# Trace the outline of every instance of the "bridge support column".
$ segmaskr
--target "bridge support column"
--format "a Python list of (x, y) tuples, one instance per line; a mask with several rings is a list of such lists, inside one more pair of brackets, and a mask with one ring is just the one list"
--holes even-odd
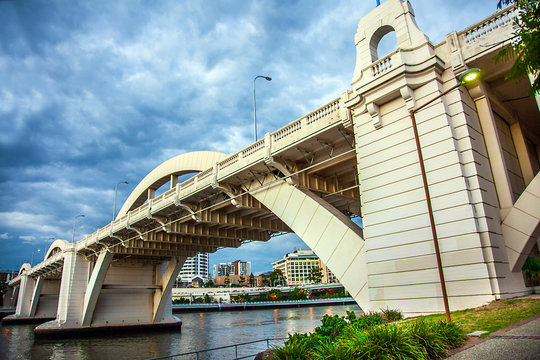
[(538, 199), (540, 196), (540, 174), (537, 174), (518, 199), (515, 204), (504, 219), (502, 225), (502, 231), (505, 242), (511, 272), (521, 273), (521, 269), (536, 242), (540, 239), (540, 203)]
[(34, 317), (36, 313), (39, 300), (41, 294), (41, 290), (43, 286), (44, 281), (42, 277), (38, 277), (38, 278), (35, 284), (31, 301), (31, 303), (29, 315), (30, 317)]
[(35, 330), (36, 335), (51, 335), (78, 332), (103, 331), (118, 329), (160, 328), (167, 327), (179, 328), (182, 322), (172, 315), (171, 292), (174, 281), (186, 258), (177, 258), (158, 264), (151, 262), (123, 261), (113, 262), (114, 253), (103, 251), (93, 263), (86, 258), (76, 253), (74, 249), (64, 250), (64, 264), (56, 319), (38, 326)]
[(71, 326), (81, 326), (82, 307), (81, 305), (84, 298), (88, 276), (89, 268), (89, 264), (83, 256), (77, 254), (74, 248), (64, 250), (64, 260), (58, 306), (58, 311), (56, 321), (60, 324), (65, 324)]
[(26, 275), (22, 275), (18, 289), (13, 289), (12, 298), (13, 303), (16, 304), (16, 310), (15, 314), (6, 317), (1, 321), (4, 323), (24, 323), (45, 321), (55, 317), (56, 312), (56, 308), (52, 311), (46, 311), (50, 308), (47, 305), (40, 302), (43, 286), (47, 282), (40, 277), (36, 279), (36, 278)]
[(30, 317), (30, 313), (32, 298), (33, 293), (35, 285), (35, 279), (27, 275), (23, 275), (21, 279), (19, 290), (18, 299), (15, 313), (15, 317), (22, 318), (26, 318)]
[[(366, 312), (372, 310), (368, 294), (365, 246), (362, 229), (338, 210), (310, 191), (300, 189), (284, 181), (279, 181), (252, 193), (254, 197), (272, 211), (294, 231), (320, 258), (340, 281), (348, 292), (352, 295), (361, 308)], [(275, 180), (273, 176), (268, 176), (262, 184), (267, 184)]]
[[(175, 258), (170, 260), (159, 282), (159, 287), (155, 290), (153, 301), (154, 305), (153, 316), (153, 321), (157, 322), (165, 320), (172, 320), (172, 301), (171, 294), (173, 285), (186, 259), (187, 258)], [(168, 304), (169, 308), (169, 311), (164, 311)]]
[(94, 267), (90, 280), (88, 284), (84, 298), (82, 322), (82, 326), (89, 326), (91, 323), (96, 304), (108, 269), (113, 257), (112, 253), (108, 251), (104, 251), (99, 256)]

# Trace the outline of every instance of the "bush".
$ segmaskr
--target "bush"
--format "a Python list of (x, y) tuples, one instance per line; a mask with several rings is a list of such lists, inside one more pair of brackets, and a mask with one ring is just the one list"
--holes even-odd
[(403, 316), (399, 310), (395, 310), (386, 308), (388, 309), (385, 309), (381, 310), (381, 314), (384, 321), (387, 322), (392, 322), (400, 320), (404, 319), (403, 318)]
[(418, 347), (422, 347), (426, 351), (428, 358), (439, 358), (446, 354), (449, 347), (445, 340), (445, 336), (439, 332), (437, 327), (431, 322), (426, 322), (421, 319), (411, 323), (408, 330), (412, 338), (413, 342), (415, 342)]
[(354, 357), (352, 348), (347, 347), (342, 345), (341, 343), (333, 342), (330, 340), (325, 340), (316, 345), (313, 351), (312, 355), (312, 359), (337, 360), (348, 360)]
[(327, 337), (335, 337), (341, 334), (344, 328), (348, 323), (345, 318), (338, 315), (331, 316), (327, 315), (324, 315), (321, 321), (323, 324), (315, 329), (315, 333)]
[(454, 323), (448, 323), (443, 320), (438, 321), (433, 323), (435, 331), (439, 333), (444, 337), (444, 341), (448, 344), (449, 348), (455, 348), (460, 346), (464, 344), (467, 338), (464, 334), (463, 330), (459, 326), (458, 324)]
[(427, 359), (427, 355), (424, 348), (417, 346), (411, 336), (406, 330), (404, 326), (400, 326), (396, 324), (386, 324), (373, 327), (366, 330), (368, 340), (362, 348), (358, 349), (359, 358), (376, 359)]
[(307, 298), (306, 291), (302, 289), (296, 288), (293, 291), (289, 292), (288, 297), (289, 300), (302, 300)]
[(367, 314), (359, 317), (351, 310), (345, 317), (324, 315), (320, 326), (315, 329), (314, 333), (296, 334), (290, 335), (282, 348), (274, 348), (274, 359), (368, 359), (419, 359), (438, 358), (445, 355), (449, 349), (461, 346), (466, 339), (458, 325), (441, 321), (430, 322), (420, 319), (409, 322), (393, 322), (397, 319), (401, 319), (402, 315), (399, 311), (387, 309), (381, 312)]
[(268, 294), (268, 298), (273, 301), (277, 301), (282, 299), (283, 295), (283, 294), (280, 290), (276, 289), (272, 289)]
[(272, 356), (271, 354), (269, 358), (272, 360), (306, 360), (310, 359), (310, 354), (309, 347), (306, 346), (303, 341), (292, 341), (288, 340), (287, 344), (282, 347), (273, 347)]

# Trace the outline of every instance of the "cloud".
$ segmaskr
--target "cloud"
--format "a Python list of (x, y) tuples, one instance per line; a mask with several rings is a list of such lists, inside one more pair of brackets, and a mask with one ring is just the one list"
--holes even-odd
[(19, 231), (24, 230), (33, 230), (45, 233), (56, 233), (60, 232), (60, 228), (49, 224), (53, 223), (52, 217), (46, 214), (36, 214), (19, 212), (15, 211), (16, 212), (0, 212), (0, 226), (5, 228), (8, 227)]

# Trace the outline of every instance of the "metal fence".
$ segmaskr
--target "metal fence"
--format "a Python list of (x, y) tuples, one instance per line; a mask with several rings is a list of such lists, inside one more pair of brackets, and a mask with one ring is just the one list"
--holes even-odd
[[(269, 338), (241, 343), (231, 345), (223, 346), (207, 349), (176, 354), (153, 358), (147, 360), (171, 359), (175, 358), (184, 359), (188, 357), (191, 359), (201, 360), (202, 359), (201, 355), (204, 354), (206, 355), (212, 352), (221, 352), (223, 355), (224, 350), (230, 349), (234, 349), (234, 354), (232, 359), (237, 360), (251, 358), (256, 356), (260, 352), (266, 350), (262, 349), (256, 350), (257, 352), (248, 355), (242, 354), (241, 355), (239, 351), (242, 346), (247, 348), (247, 345), (251, 345), (259, 343), (266, 343), (266, 349), (270, 348), (270, 342), (276, 342), (289, 339), (285, 337), (283, 338)], [(224, 357), (220, 355), (219, 359), (224, 359)], [(247, 350), (253, 351), (253, 349), (249, 349)]]

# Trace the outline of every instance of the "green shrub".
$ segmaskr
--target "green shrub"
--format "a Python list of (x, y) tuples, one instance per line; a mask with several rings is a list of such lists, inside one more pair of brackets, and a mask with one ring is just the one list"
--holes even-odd
[[(278, 346), (272, 348), (272, 353), (269, 358), (271, 360), (307, 360), (311, 359), (310, 348), (302, 341), (292, 341), (289, 339), (286, 344), (282, 347), (276, 347)], [(291, 335), (288, 336), (291, 338)]]
[(459, 324), (453, 323), (448, 323), (444, 320), (440, 320), (433, 323), (434, 329), (437, 333), (441, 334), (449, 348), (454, 348), (459, 347), (464, 344), (467, 338), (464, 333), (462, 329), (460, 328)]
[(340, 317), (339, 315), (330, 316), (328, 315), (324, 315), (321, 321), (323, 324), (315, 329), (315, 333), (324, 336), (331, 337), (335, 337), (339, 335), (348, 324), (344, 317)]
[(415, 342), (405, 328), (396, 324), (387, 324), (373, 327), (366, 330), (368, 340), (361, 349), (359, 349), (358, 357), (361, 358), (377, 360), (396, 359), (410, 360), (415, 359), (427, 359), (427, 355), (425, 351), (422, 347), (415, 346)]
[(446, 354), (449, 347), (443, 334), (439, 332), (437, 324), (420, 319), (411, 323), (410, 324), (408, 330), (413, 340), (417, 345), (418, 347), (422, 347), (426, 352), (429, 358), (439, 358)]
[(378, 325), (383, 324), (383, 318), (378, 314), (368, 314), (358, 318), (356, 321), (350, 323), (354, 326), (361, 329), (365, 329)]
[(333, 342), (330, 340), (325, 340), (316, 345), (313, 351), (312, 355), (312, 359), (337, 360), (349, 360), (354, 358), (353, 349), (352, 349), (337, 342)]
[(387, 308), (388, 309), (385, 309), (381, 310), (381, 315), (385, 323), (386, 322), (392, 322), (400, 320), (404, 319), (403, 318), (403, 316), (399, 310), (395, 310)]

